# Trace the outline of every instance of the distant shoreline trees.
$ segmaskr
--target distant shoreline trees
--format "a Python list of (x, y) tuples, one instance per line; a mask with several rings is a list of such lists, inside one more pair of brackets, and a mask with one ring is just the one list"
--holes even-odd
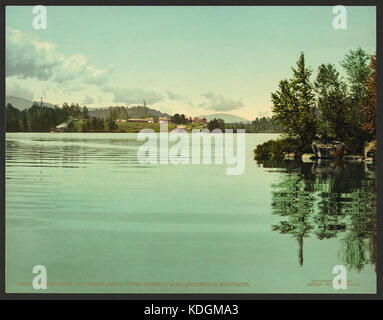
[(64, 103), (61, 109), (57, 105), (53, 108), (34, 102), (32, 106), (28, 109), (20, 111), (11, 104), (8, 103), (6, 107), (6, 132), (48, 132), (53, 128), (62, 123), (67, 122), (70, 129), (70, 125), (74, 119), (89, 119), (88, 111), (86, 107), (80, 108), (78, 104), (70, 104)]
[(171, 118), (171, 122), (175, 124), (182, 124), (184, 125), (192, 122), (192, 120), (187, 118), (185, 115), (186, 114), (181, 114), (175, 113)]
[[(81, 108), (78, 104), (72, 103), (71, 105), (64, 103), (61, 108), (57, 106), (53, 107), (48, 107), (35, 102), (31, 108), (20, 111), (11, 104), (7, 104), (6, 109), (6, 132), (49, 132), (57, 126), (63, 123), (67, 123), (64, 132), (131, 132), (121, 124), (122, 128), (115, 121), (119, 119), (129, 119), (126, 107), (111, 107), (107, 109), (109, 116), (108, 118), (96, 112), (97, 116), (91, 116), (87, 106)], [(283, 130), (278, 121), (269, 117), (257, 118), (250, 123), (226, 123), (221, 119), (214, 119), (207, 123), (201, 125), (212, 130), (218, 128), (222, 130), (231, 129), (235, 132), (239, 129), (243, 129), (249, 133), (281, 133)], [(177, 113), (171, 117), (172, 124), (181, 124), (188, 125), (192, 123), (192, 119)], [(136, 107), (132, 107), (133, 112), (142, 111)], [(153, 120), (158, 120), (158, 116), (153, 116)], [(137, 131), (136, 125), (133, 132)]]
[(251, 122), (247, 123), (225, 123), (225, 129), (232, 129), (234, 133), (235, 131), (236, 133), (238, 129), (244, 129), (246, 133), (283, 133), (283, 129), (280, 124), (279, 121), (270, 117), (260, 117), (262, 118), (257, 118)]

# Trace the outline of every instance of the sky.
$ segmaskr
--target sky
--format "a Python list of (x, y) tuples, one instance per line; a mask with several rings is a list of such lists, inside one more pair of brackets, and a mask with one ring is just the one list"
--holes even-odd
[(319, 65), (323, 63), (334, 63), (342, 74), (340, 63), (348, 51), (361, 47), (371, 55), (376, 49), (376, 7), (347, 7), (347, 30), (337, 30), (333, 28), (333, 7), (207, 7), (117, 7), (47, 6), (47, 29), (34, 30), (32, 20), (36, 15), (32, 13), (33, 6), (6, 6), (6, 94), (33, 100), (41, 100), (60, 105), (65, 102), (95, 107), (141, 105), (144, 98), (148, 106), (170, 114), (183, 113), (189, 116), (216, 113), (229, 113), (252, 120), (258, 117), (271, 115), (271, 93), (277, 90), (279, 81), (291, 77), (291, 70), (303, 50), (307, 63), (313, 70), (313, 79)]

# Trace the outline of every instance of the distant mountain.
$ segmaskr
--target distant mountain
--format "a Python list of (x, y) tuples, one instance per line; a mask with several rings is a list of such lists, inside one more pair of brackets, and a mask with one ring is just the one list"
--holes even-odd
[(89, 116), (94, 117), (106, 119), (110, 118), (112, 113), (114, 114), (114, 118), (119, 118), (123, 119), (132, 118), (144, 118), (145, 116), (150, 117), (166, 117), (170, 118), (170, 115), (166, 113), (161, 113), (163, 112), (147, 107), (139, 106), (125, 107), (115, 106), (111, 106), (111, 107), (92, 109), (89, 108)]
[(223, 113), (214, 113), (216, 114), (204, 115), (199, 116), (199, 118), (206, 118), (208, 122), (209, 121), (215, 119), (213, 118), (220, 119), (221, 119), (225, 121), (225, 123), (250, 123), (251, 121), (241, 117), (229, 114)]
[[(6, 96), (6, 105), (9, 103), (14, 107), (19, 110), (22, 110), (30, 108), (33, 104), (33, 101), (26, 99), (14, 96)], [(43, 101), (43, 104), (49, 107), (54, 107), (54, 105)]]

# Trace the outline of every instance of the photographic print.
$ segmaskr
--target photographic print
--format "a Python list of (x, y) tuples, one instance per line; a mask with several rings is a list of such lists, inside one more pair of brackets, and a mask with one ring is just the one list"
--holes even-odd
[(377, 294), (377, 136), (376, 132), (377, 26), (375, 6), (48, 6), (7, 6), (5, 26), (5, 102), (6, 146), (5, 293), (70, 293), (263, 294)]

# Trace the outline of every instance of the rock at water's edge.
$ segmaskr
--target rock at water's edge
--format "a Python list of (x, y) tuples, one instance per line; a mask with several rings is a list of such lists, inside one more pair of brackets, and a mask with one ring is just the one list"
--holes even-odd
[(312, 143), (312, 147), (314, 152), (319, 159), (332, 159), (336, 157), (336, 155), (341, 153), (345, 148), (345, 144), (341, 142), (337, 141), (323, 141), (317, 140)]
[(307, 153), (302, 155), (302, 161), (306, 163), (310, 163), (315, 162), (313, 161), (317, 158), (315, 154), (311, 153)]

